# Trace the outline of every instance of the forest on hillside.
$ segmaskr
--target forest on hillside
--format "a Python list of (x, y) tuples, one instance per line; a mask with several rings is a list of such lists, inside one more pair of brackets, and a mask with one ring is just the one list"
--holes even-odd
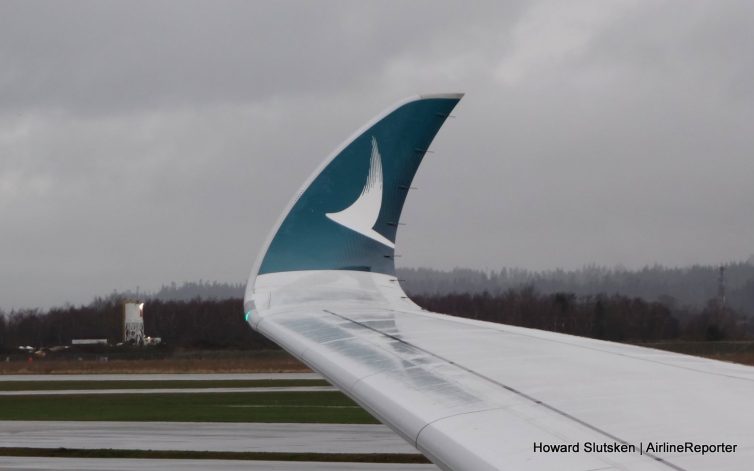
[[(704, 308), (710, 300), (718, 297), (719, 266), (701, 265), (679, 268), (656, 265), (634, 270), (624, 268), (591, 265), (575, 270), (554, 270), (536, 271), (512, 268), (489, 271), (460, 268), (446, 271), (426, 268), (398, 268), (398, 276), (404, 289), (410, 295), (480, 294), (486, 292), (494, 296), (502, 294), (511, 289), (518, 290), (530, 287), (542, 294), (571, 293), (577, 296), (588, 296), (621, 294), (628, 297), (661, 302), (672, 309), (687, 307), (699, 310)], [(186, 301), (199, 297), (203, 299), (227, 299), (243, 297), (244, 283), (237, 284), (200, 281), (165, 285), (153, 293), (137, 293), (129, 291), (112, 294), (119, 296), (167, 301), (180, 300)], [(743, 314), (754, 315), (754, 255), (746, 262), (725, 263), (724, 280), (727, 305)]]
[[(681, 339), (690, 340), (734, 340), (754, 338), (754, 327), (750, 318), (712, 301), (703, 309), (672, 308), (660, 302), (618, 295), (578, 296), (572, 293), (541, 294), (530, 287), (492, 295), (486, 292), (472, 294), (414, 295), (413, 300), (428, 310), (476, 319), (616, 341), (641, 342)], [(251, 329), (244, 320), (241, 298), (220, 300), (196, 298), (188, 301), (164, 301), (156, 299), (145, 301), (144, 312), (145, 335), (161, 338), (167, 347), (211, 349), (268, 349), (277, 347)], [(36, 310), (16, 310), (0, 316), (0, 351), (11, 352), (20, 346), (47, 347), (69, 345), (73, 339), (107, 339), (111, 345), (122, 341), (123, 298), (111, 297), (97, 300), (86, 306), (69, 306), (51, 309), (47, 313)]]
[[(190, 301), (172, 301), (150, 300), (145, 302), (144, 313), (144, 335), (161, 338), (165, 345), (172, 347), (214, 349), (221, 348), (264, 349), (277, 348), (274, 344), (250, 328), (243, 319), (242, 299), (226, 299), (220, 300), (196, 298)], [(112, 296), (106, 299), (98, 299), (86, 306), (68, 306), (51, 309), (47, 312), (31, 309), (13, 311), (0, 316), (0, 348), (9, 351), (21, 346), (45, 347), (70, 345), (72, 339), (107, 339), (110, 344), (116, 344), (123, 340), (123, 298)]]
[[(618, 294), (632, 298), (637, 297), (649, 301), (658, 301), (673, 309), (686, 307), (699, 310), (704, 308), (710, 300), (718, 298), (720, 266), (701, 265), (681, 268), (673, 268), (656, 265), (634, 270), (618, 267), (611, 268), (591, 265), (575, 270), (558, 270), (535, 271), (520, 269), (504, 268), (497, 271), (487, 271), (459, 268), (448, 271), (423, 268), (402, 268), (398, 273), (402, 286), (411, 295), (476, 294), (486, 292), (492, 295), (499, 295), (511, 289), (518, 290), (529, 287), (543, 294), (572, 293), (577, 296), (589, 296)], [(747, 315), (754, 315), (754, 256), (746, 262), (724, 264), (725, 305)]]
[[(490, 271), (459, 269), (444, 271), (423, 268), (398, 270), (402, 285), (413, 300), (427, 310), (476, 319), (554, 331), (608, 340), (638, 342), (681, 339), (692, 340), (733, 340), (754, 338), (754, 263), (727, 263), (724, 272), (724, 298), (719, 296), (720, 269), (713, 266), (696, 266), (685, 268), (649, 267), (639, 270), (590, 266), (577, 270), (532, 271), (513, 269)], [(145, 334), (161, 338), (167, 346), (183, 348), (232, 348), (257, 349), (276, 348), (273, 344), (251, 330), (243, 320), (242, 307), (243, 285), (201, 281), (181, 284), (172, 283), (153, 293), (116, 292), (82, 306), (64, 306), (47, 310), (23, 309), (0, 313), (0, 349), (8, 351), (24, 345), (39, 346), (68, 345), (74, 338), (107, 338), (113, 345), (122, 339), (122, 300), (139, 298), (145, 301)]]

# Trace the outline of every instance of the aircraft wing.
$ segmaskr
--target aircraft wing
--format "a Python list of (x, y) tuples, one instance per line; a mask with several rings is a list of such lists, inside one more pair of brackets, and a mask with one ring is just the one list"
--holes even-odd
[(371, 121), (330, 156), (305, 184), (286, 209), (262, 251), (249, 279), (244, 304), (249, 324), (321, 374), (445, 470), (693, 470), (754, 470), (754, 368), (633, 346), (525, 328), (458, 318), (424, 311), (408, 299), (395, 276), (394, 245), (400, 213), (414, 175), (433, 138), (462, 94), (412, 96)]

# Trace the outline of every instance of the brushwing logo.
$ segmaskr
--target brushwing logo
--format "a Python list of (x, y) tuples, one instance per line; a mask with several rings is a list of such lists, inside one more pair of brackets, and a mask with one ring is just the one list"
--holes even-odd
[(328, 218), (343, 226), (389, 247), (393, 249), (395, 244), (381, 234), (374, 230), (381, 209), (383, 192), (383, 177), (381, 157), (376, 139), (372, 136), (372, 151), (370, 161), (370, 167), (363, 190), (357, 199), (348, 207), (341, 211), (333, 213), (325, 213)]

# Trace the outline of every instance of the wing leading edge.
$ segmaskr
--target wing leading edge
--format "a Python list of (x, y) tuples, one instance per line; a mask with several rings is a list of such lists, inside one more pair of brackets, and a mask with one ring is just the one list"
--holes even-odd
[[(427, 148), (461, 94), (416, 96), (398, 104), (360, 130), (316, 171), (288, 207), (263, 250), (249, 280), (244, 303), (250, 325), (320, 373), (425, 454), (443, 470), (543, 469), (604, 470), (749, 469), (754, 459), (754, 408), (747, 406), (754, 396), (754, 368), (660, 351), (542, 331), (457, 318), (423, 311), (408, 299), (394, 276), (393, 251), (397, 223), (409, 186)], [(735, 444), (734, 452), (672, 453), (661, 446), (647, 453), (646, 444)], [(547, 452), (549, 445), (579, 445), (578, 451)]]

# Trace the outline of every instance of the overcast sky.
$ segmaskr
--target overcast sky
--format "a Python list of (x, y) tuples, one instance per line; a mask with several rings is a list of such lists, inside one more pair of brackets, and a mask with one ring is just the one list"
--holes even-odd
[(244, 281), (263, 241), (282, 208), (318, 163), (357, 128), (396, 101), (418, 92), (467, 92), (440, 134), (419, 172), (405, 209), (397, 243), (401, 266), (501, 268), (576, 268), (592, 263), (638, 268), (647, 264), (683, 265), (743, 260), (754, 252), (754, 4), (750, 1), (612, 1), (454, 2), (420, 1), (265, 2), (212, 0), (201, 2), (2, 1), (0, 9), (0, 309), (88, 302), (115, 289), (156, 290), (163, 282), (191, 280)]

